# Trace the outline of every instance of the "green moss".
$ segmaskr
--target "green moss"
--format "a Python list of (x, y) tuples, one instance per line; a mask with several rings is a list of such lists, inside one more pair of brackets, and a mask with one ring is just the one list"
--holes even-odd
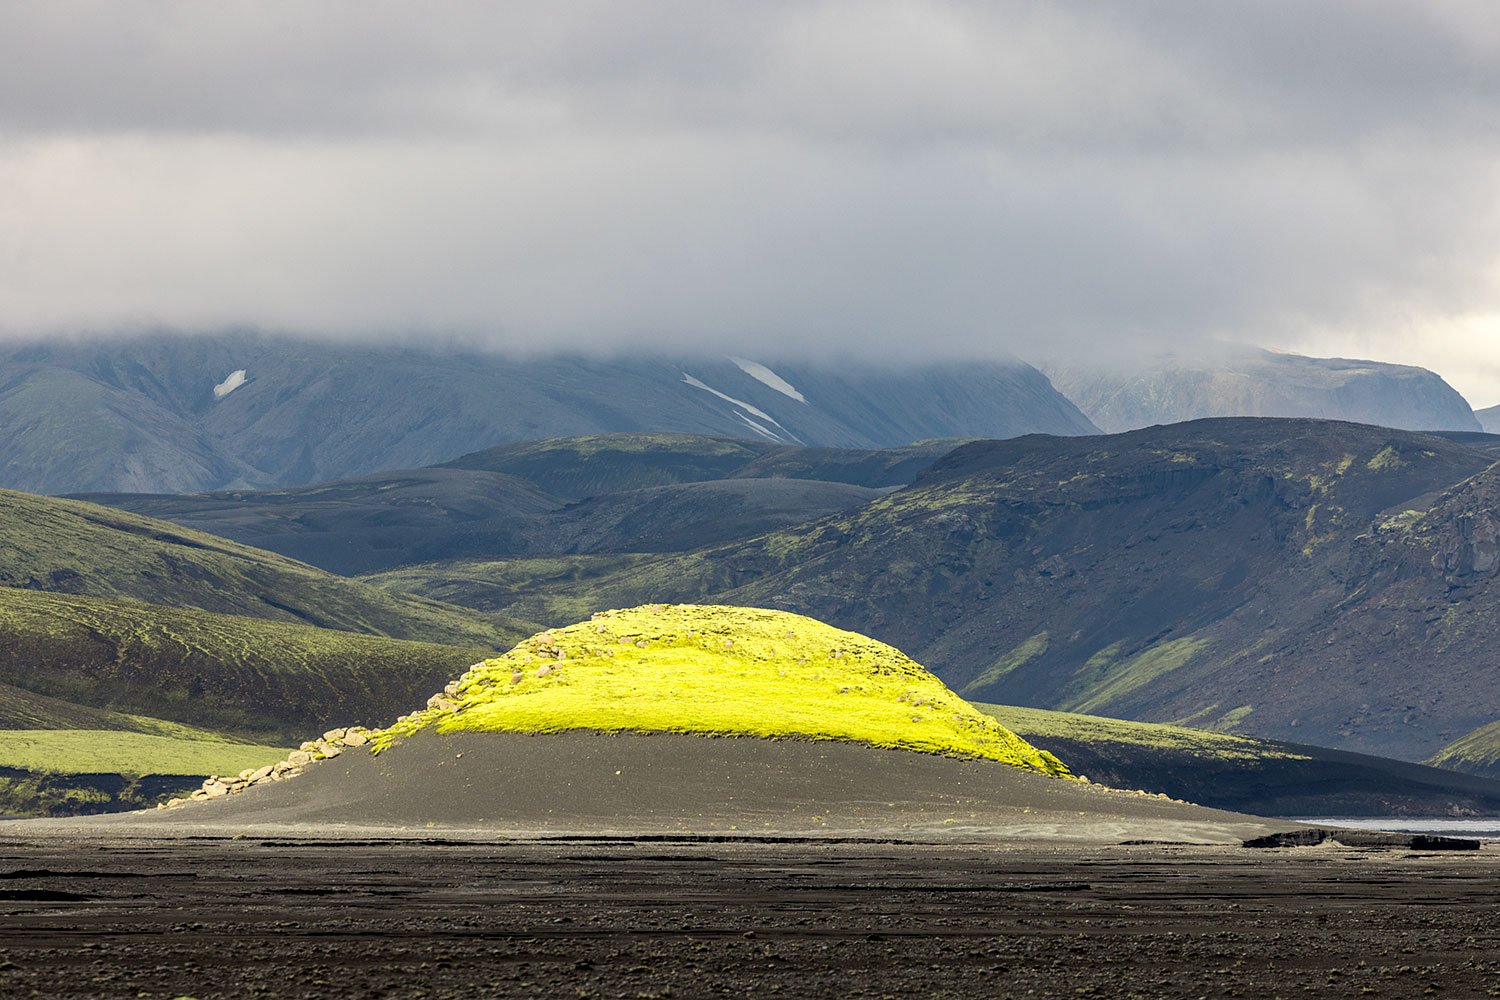
[(1101, 672), (1096, 664), (1098, 653), (1079, 671), (1086, 685), (1083, 693), (1064, 702), (1061, 707), (1066, 710), (1086, 713), (1102, 708), (1164, 675), (1183, 666), (1209, 644), (1207, 640), (1188, 636), (1154, 646), (1124, 661), (1107, 663)]
[(443, 733), (487, 731), (552, 732), (567, 730), (693, 732), (702, 734), (854, 741), (876, 746), (988, 759), (1060, 777), (1069, 772), (1055, 757), (1031, 746), (958, 697), (929, 672), (890, 646), (791, 613), (737, 607), (653, 605), (597, 614), (592, 620), (535, 636), (504, 655), (476, 666), (459, 680), (452, 703), (416, 713), (374, 738), (377, 752), (402, 737), (428, 727)]
[(1245, 705), (1234, 708), (1225, 713), (1209, 727), (1212, 729), (1223, 732), (1231, 732), (1253, 711), (1253, 707), (1249, 705)]
[(990, 687), (1008, 674), (1045, 653), (1049, 644), (1049, 633), (1044, 631), (1028, 638), (1000, 658), (961, 690), (967, 696)]
[(1413, 509), (1406, 509), (1379, 523), (1379, 529), (1383, 531), (1395, 531), (1403, 534), (1410, 533), (1426, 515), (1425, 511)]
[(246, 768), (265, 766), (285, 758), (289, 750), (279, 747), (113, 731), (81, 730), (0, 730), (0, 767), (56, 773), (193, 775), (236, 774)]
[(1366, 464), (1366, 468), (1372, 471), (1382, 471), (1399, 469), (1407, 464), (1393, 447), (1388, 445), (1369, 460)]
[(1146, 723), (1047, 710), (976, 703), (976, 708), (990, 715), (1011, 731), (1024, 738), (1051, 738), (1093, 744), (1115, 744), (1188, 751), (1199, 757), (1227, 760), (1308, 759), (1304, 756), (1277, 749), (1261, 741), (1237, 735), (1156, 723)]

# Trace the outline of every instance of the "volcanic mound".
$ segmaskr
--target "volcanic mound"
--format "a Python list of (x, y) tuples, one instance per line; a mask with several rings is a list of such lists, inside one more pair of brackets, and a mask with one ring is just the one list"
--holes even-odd
[(418, 711), (371, 735), (369, 745), (310, 763), (291, 780), (262, 781), (215, 800), (106, 822), (345, 835), (442, 830), (493, 836), (558, 835), (882, 836), (908, 839), (1021, 837), (1101, 841), (1141, 838), (1233, 842), (1286, 826), (1139, 794), (1109, 790), (1073, 778), (1064, 764), (973, 708), (918, 664), (888, 645), (788, 612), (731, 607), (651, 605), (597, 614), (587, 622), (538, 634), (502, 656), (477, 664)]

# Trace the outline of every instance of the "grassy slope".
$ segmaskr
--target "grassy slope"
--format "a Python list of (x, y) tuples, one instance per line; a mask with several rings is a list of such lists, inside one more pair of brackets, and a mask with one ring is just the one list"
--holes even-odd
[(975, 707), (994, 717), (1014, 732), (1026, 738), (1047, 738), (1121, 747), (1148, 748), (1168, 752), (1180, 752), (1207, 760), (1226, 760), (1307, 759), (1284, 745), (1233, 734), (1151, 723), (1145, 723), (1065, 712), (975, 702)]
[(422, 599), (388, 593), (284, 558), (175, 525), (91, 504), (0, 490), (0, 582), (13, 587), (113, 598), (125, 598), (397, 638), (501, 648), (531, 631), (529, 626)]
[(283, 759), (290, 750), (271, 746), (224, 741), (220, 739), (188, 739), (113, 730), (12, 730), (0, 732), (0, 767), (47, 773), (204, 776), (236, 774), (246, 768), (257, 768)]
[(0, 682), (14, 687), (0, 687), (0, 724), (9, 728), (134, 728), (116, 719), (105, 724), (89, 708), (141, 713), (244, 734), (293, 736), (331, 724), (391, 716), (423, 692), (498, 647), (459, 647), (409, 642), (243, 617), (0, 587)]
[(1477, 728), (1444, 747), (1427, 761), (1432, 765), (1463, 772), (1500, 778), (1500, 720)]
[(725, 735), (827, 739), (991, 759), (1053, 775), (1068, 774), (1056, 758), (1040, 752), (958, 698), (926, 670), (890, 646), (789, 613), (747, 608), (658, 605), (597, 614), (592, 620), (534, 637), (502, 656), (475, 667), (457, 683), (453, 702), (414, 713), (376, 739), (381, 748), (430, 725), (440, 732), (492, 731), (549, 732), (574, 729), (689, 732)]

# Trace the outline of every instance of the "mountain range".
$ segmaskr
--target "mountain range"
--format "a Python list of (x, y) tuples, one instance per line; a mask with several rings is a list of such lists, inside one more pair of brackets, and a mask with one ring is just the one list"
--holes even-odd
[(505, 355), (437, 345), (385, 346), (244, 333), (84, 339), (0, 346), (0, 487), (55, 494), (120, 492), (169, 494), (292, 487), (443, 463), (495, 446), (597, 434), (675, 432), (808, 447), (881, 449), (932, 439), (1009, 438), (1031, 433), (1083, 435), (1221, 415), (1326, 417), (1415, 430), (1481, 430), (1464, 399), (1431, 371), (1375, 362), (1312, 358), (1230, 347), (1190, 356), (1047, 362), (1047, 375), (1025, 363), (976, 360), (922, 363), (814, 362), (721, 357)]
[(166, 336), (6, 346), (0, 353), (0, 423), (8, 432), (0, 443), (0, 485), (41, 493), (124, 492), (170, 493), (298, 485), (393, 469), (423, 467), (504, 443), (594, 433), (652, 431), (726, 435), (772, 443), (863, 448), (897, 446), (932, 438), (1017, 436), (1026, 433), (1088, 434), (1097, 430), (1038, 370), (1019, 362), (942, 363), (891, 368), (855, 363), (796, 363), (770, 368), (746, 359), (631, 357), (601, 360), (575, 356), (510, 357), (473, 351), (353, 345), (246, 334), (193, 337)]

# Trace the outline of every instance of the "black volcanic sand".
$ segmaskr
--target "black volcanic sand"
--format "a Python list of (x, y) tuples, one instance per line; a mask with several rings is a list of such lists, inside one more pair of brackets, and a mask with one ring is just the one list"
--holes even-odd
[(803, 843), (439, 842), (33, 839), (11, 834), (0, 839), (0, 997), (219, 997), (938, 997), (1481, 997), (1500, 987), (1500, 851), (1443, 855), (1321, 847), (1266, 851), (1213, 847), (1047, 847)]
[(491, 733), (438, 735), (426, 731), (376, 757), (359, 751), (313, 765), (300, 777), (226, 798), (167, 810), (74, 820), (27, 821), (26, 829), (66, 832), (109, 831), (161, 835), (256, 833), (289, 836), (422, 835), (432, 829), (481, 837), (570, 833), (624, 835), (693, 833), (771, 836), (857, 836), (908, 840), (1112, 843), (1136, 840), (1229, 844), (1297, 827), (1289, 821), (1267, 820), (1037, 775), (999, 764), (846, 743), (662, 734), (612, 734), (579, 731), (544, 735)]

